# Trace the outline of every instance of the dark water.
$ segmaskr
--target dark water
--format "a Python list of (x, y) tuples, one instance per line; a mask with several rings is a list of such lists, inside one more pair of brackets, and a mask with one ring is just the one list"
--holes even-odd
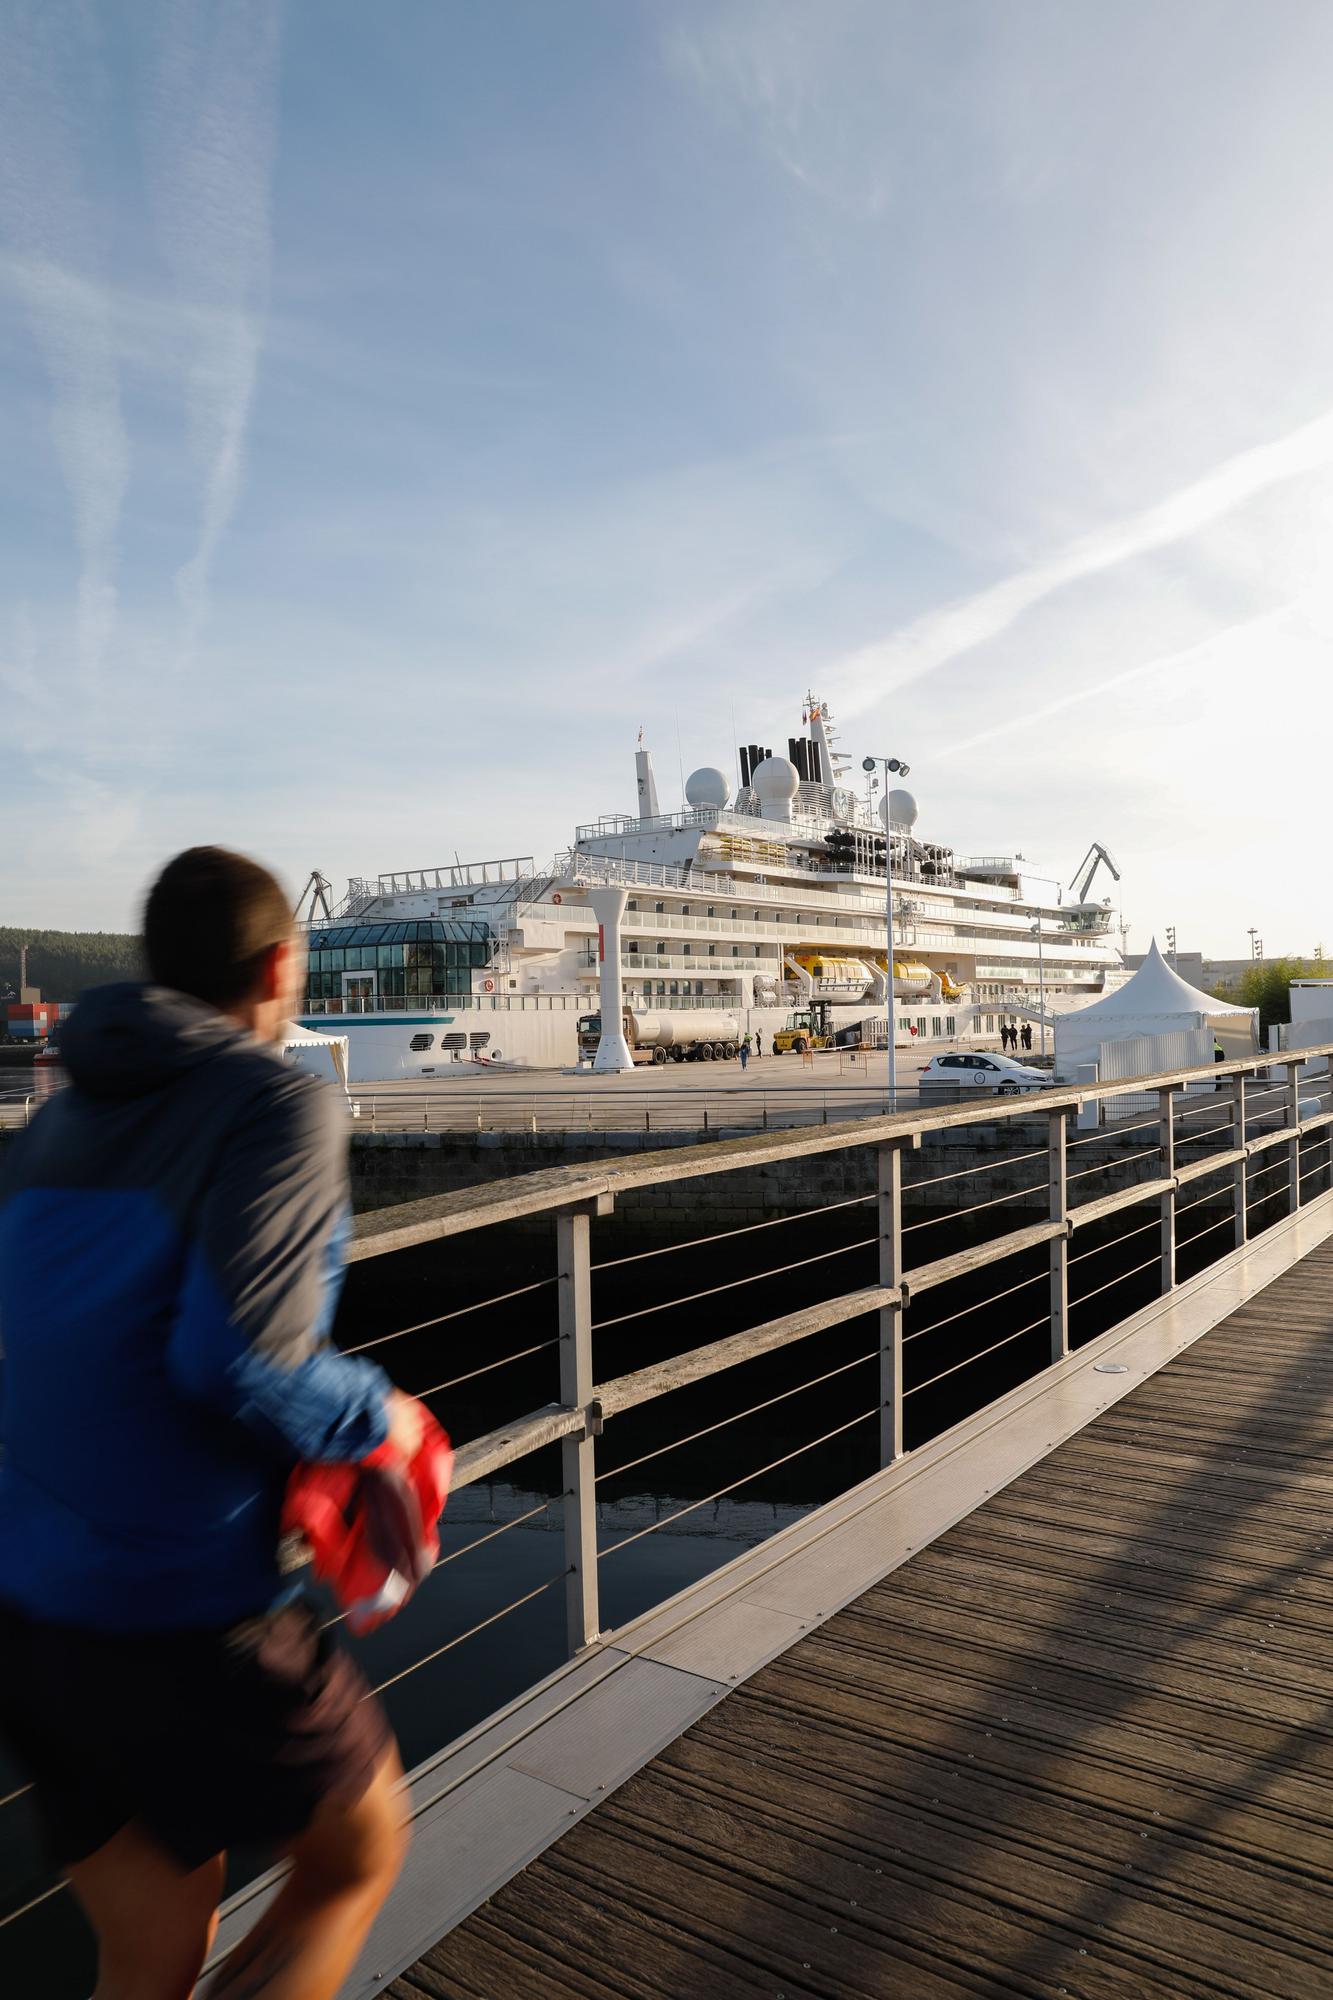
[[(871, 1474), (878, 1467), (876, 1319), (869, 1315), (613, 1420), (598, 1447), (601, 1627), (612, 1630)], [(404, 1674), (383, 1696), (409, 1768), (520, 1693), (564, 1659), (563, 1557), (558, 1448), (515, 1467), (518, 1478), (465, 1489), (451, 1502), (442, 1530), (443, 1565), (396, 1620), (366, 1640), (348, 1640), (374, 1685)], [(592, 1300), (595, 1332), (595, 1376), (602, 1381), (875, 1278), (873, 1203), (595, 1271)], [(556, 1288), (549, 1282), (522, 1299), (448, 1320), (458, 1308), (552, 1273), (554, 1235), (500, 1228), (353, 1266), (336, 1330), (345, 1347), (416, 1326), (374, 1352), (404, 1388), (418, 1393), (556, 1336)], [(1045, 1247), (923, 1295), (904, 1315), (906, 1443), (917, 1446), (1046, 1365), (1049, 1346)], [(1076, 1238), (1070, 1280), (1072, 1344), (1079, 1345), (1158, 1296), (1156, 1204), (1126, 1211)], [(0, 1990), (74, 1998), (92, 1987), (88, 1940), (67, 1891), (0, 1933)], [(457, 1443), (558, 1398), (556, 1352), (549, 1348), (429, 1397)], [(0, 1908), (14, 1909), (49, 1883), (26, 1800), (0, 1808)], [(1182, 1280), (1231, 1248), (1223, 1175), (1192, 1217), (1199, 1241), (1179, 1254)], [(927, 1221), (907, 1235), (909, 1264), (962, 1247), (968, 1221)], [(1032, 1219), (1019, 1203), (984, 1213), (986, 1236)], [(1287, 1212), (1284, 1192), (1251, 1207), (1252, 1235)], [(450, 1643), (544, 1583), (550, 1588), (455, 1647)], [(690, 1227), (709, 1230), (706, 1181)], [(0, 1758), (0, 1797), (20, 1776)], [(537, 1508), (535, 1518), (495, 1536), (492, 1531)], [(724, 1426), (681, 1446), (674, 1442), (717, 1424)], [(833, 1248), (841, 1253), (812, 1264), (800, 1260)], [(594, 1233), (594, 1260), (612, 1255)], [(830, 1442), (803, 1448), (850, 1423)]]

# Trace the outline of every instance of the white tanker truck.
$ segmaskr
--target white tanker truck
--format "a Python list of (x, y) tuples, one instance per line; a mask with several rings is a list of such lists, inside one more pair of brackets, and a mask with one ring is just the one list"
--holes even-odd
[[(735, 1059), (743, 1033), (735, 1014), (708, 1010), (646, 1013), (636, 1014), (627, 1009), (623, 1015), (623, 1033), (635, 1063)], [(601, 1014), (594, 1013), (579, 1017), (577, 1032), (580, 1055), (594, 1058), (601, 1036)]]

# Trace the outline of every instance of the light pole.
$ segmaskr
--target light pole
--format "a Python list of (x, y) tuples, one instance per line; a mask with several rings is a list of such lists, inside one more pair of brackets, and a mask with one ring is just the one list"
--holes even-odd
[[(886, 995), (888, 1082), (888, 1110), (896, 1110), (896, 1058), (894, 1032), (894, 936), (892, 858), (893, 795), (890, 786), (890, 774), (906, 778), (910, 767), (898, 758), (867, 756), (863, 759), (863, 771), (873, 775), (878, 765), (884, 768), (884, 797), (882, 809), (885, 828), (886, 939), (887, 943)], [(915, 822), (916, 808), (910, 794), (903, 793), (903, 813), (908, 826)]]
[(1039, 972), (1039, 1004), (1041, 1012), (1041, 1054), (1044, 1062), (1047, 1046), (1047, 1027), (1044, 985), (1044, 935), (1040, 915), (1037, 922), (1030, 927), (1030, 933), (1036, 937), (1038, 944)]

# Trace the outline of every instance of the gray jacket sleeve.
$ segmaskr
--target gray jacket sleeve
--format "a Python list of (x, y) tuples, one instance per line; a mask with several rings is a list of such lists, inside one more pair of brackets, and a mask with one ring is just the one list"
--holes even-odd
[(344, 1116), (331, 1090), (314, 1079), (282, 1070), (250, 1102), (225, 1140), (189, 1244), (177, 1318), (169, 1341), (168, 1366), (181, 1392), (235, 1417), (298, 1460), (357, 1460), (384, 1440), (389, 1379), (370, 1362), (341, 1356), (327, 1345), (342, 1278), (342, 1247), (349, 1213)]

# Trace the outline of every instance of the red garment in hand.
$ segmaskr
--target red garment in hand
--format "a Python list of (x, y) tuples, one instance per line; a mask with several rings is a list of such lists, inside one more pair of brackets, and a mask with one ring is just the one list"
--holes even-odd
[(363, 1634), (385, 1622), (406, 1602), (435, 1565), (439, 1552), (437, 1525), (449, 1491), (453, 1455), (448, 1436), (427, 1409), (421, 1409), (421, 1444), (410, 1460), (388, 1441), (362, 1460), (346, 1464), (298, 1465), (288, 1484), (282, 1520), (282, 1534), (299, 1536), (308, 1548), (316, 1577), (330, 1585), (353, 1633)]

